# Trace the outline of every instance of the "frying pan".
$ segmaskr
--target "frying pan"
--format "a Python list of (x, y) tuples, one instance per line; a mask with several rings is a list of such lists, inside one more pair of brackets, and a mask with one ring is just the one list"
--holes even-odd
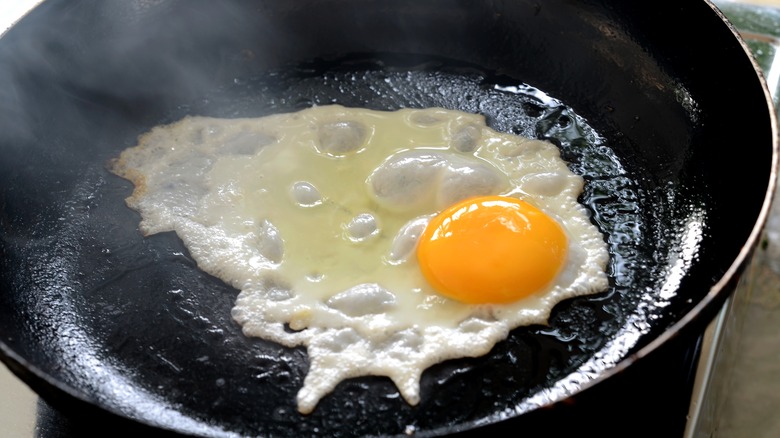
[[(309, 1), (46, 0), (0, 39), (0, 251), (0, 358), (47, 401), (65, 410), (102, 414), (143, 430), (196, 435), (437, 435), (478, 431), (507, 425), (542, 430), (555, 431), (566, 409), (646, 363), (670, 344), (697, 336), (732, 292), (756, 244), (776, 179), (776, 125), (767, 90), (743, 44), (713, 5), (705, 1), (618, 2), (604, 1), (313, 0)], [(144, 237), (138, 231), (139, 216), (123, 204), (133, 186), (108, 172), (105, 164), (150, 128), (192, 114), (226, 117), (260, 116), (329, 103), (383, 109), (439, 106), (483, 114), (493, 128), (555, 141), (574, 170), (585, 175), (587, 188), (581, 199), (604, 234), (611, 251), (609, 291), (556, 305), (548, 325), (520, 327), (484, 357), (447, 361), (426, 371), (421, 382), (422, 402), (408, 407), (386, 377), (364, 377), (343, 382), (307, 417), (297, 413), (293, 402), (308, 367), (306, 352), (243, 336), (229, 314), (237, 291), (199, 270), (178, 237), (170, 233)], [(626, 399), (643, 397), (629, 388), (622, 389)]]

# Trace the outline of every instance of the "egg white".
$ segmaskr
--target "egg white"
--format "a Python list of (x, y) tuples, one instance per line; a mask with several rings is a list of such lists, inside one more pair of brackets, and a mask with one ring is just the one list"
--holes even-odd
[[(157, 127), (140, 138), (137, 146), (124, 151), (111, 167), (115, 173), (134, 182), (135, 190), (127, 204), (142, 214), (140, 229), (146, 234), (175, 230), (200, 268), (240, 290), (232, 315), (246, 333), (289, 346), (306, 345), (311, 365), (297, 399), (300, 412), (307, 413), (343, 379), (364, 375), (388, 375), (410, 405), (419, 402), (419, 376), (429, 366), (450, 358), (482, 356), (518, 325), (545, 323), (553, 306), (565, 298), (603, 291), (607, 286), (605, 267), (609, 258), (603, 236), (589, 219), (588, 210), (576, 201), (583, 189), (583, 179), (570, 171), (552, 143), (496, 132), (485, 125), (484, 117), (440, 108), (384, 112), (330, 105), (255, 119), (186, 118), (174, 124)], [(466, 305), (440, 296), (423, 279), (414, 256), (416, 241), (430, 218), (451, 203), (473, 196), (496, 194), (523, 198), (561, 223), (568, 237), (569, 249), (565, 267), (548, 290), (509, 304)]]

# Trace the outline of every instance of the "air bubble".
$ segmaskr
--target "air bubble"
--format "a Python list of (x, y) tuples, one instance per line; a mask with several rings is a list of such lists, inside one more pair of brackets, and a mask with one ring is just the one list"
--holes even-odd
[(350, 153), (358, 152), (364, 145), (368, 138), (369, 130), (364, 124), (354, 121), (338, 121), (340, 122), (326, 123), (319, 127), (319, 141), (318, 150), (322, 153), (337, 157), (346, 155)]
[(290, 194), (294, 203), (301, 207), (313, 207), (322, 204), (322, 197), (318, 189), (311, 183), (304, 181), (298, 181), (293, 184), (290, 189)]
[(363, 241), (378, 234), (379, 232), (379, 227), (376, 219), (371, 213), (363, 213), (354, 217), (346, 226), (346, 231), (350, 240), (357, 242)]
[(337, 294), (326, 301), (327, 305), (332, 308), (338, 310), (347, 315), (355, 317), (386, 312), (390, 310), (396, 306), (396, 299), (395, 295), (378, 285), (371, 282), (371, 284), (360, 284)]

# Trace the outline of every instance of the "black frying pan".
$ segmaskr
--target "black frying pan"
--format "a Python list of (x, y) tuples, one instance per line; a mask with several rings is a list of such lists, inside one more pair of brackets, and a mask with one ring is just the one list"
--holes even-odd
[[(434, 435), (509, 425), (557, 430), (556, 415), (651, 359), (655, 351), (700, 332), (732, 291), (757, 240), (775, 181), (776, 127), (764, 84), (734, 32), (708, 2), (534, 1), (247, 1), (122, 0), (110, 1), (48, 0), (0, 39), (0, 251), (0, 356), (9, 368), (52, 403), (65, 410), (109, 413), (158, 430), (202, 435)], [(123, 204), (133, 187), (107, 171), (105, 164), (150, 127), (192, 114), (228, 117), (264, 115), (328, 103), (383, 109), (440, 106), (484, 114), (494, 128), (552, 140), (588, 183), (582, 201), (592, 209), (594, 222), (606, 233), (612, 256), (609, 291), (556, 306), (548, 326), (520, 327), (484, 357), (449, 361), (431, 368), (423, 375), (421, 404), (410, 408), (387, 378), (367, 377), (344, 382), (308, 416), (297, 414), (293, 400), (307, 370), (306, 352), (244, 337), (229, 315), (237, 291), (198, 270), (175, 234), (142, 237), (137, 230), (139, 216)], [(625, 399), (643, 396), (623, 387)]]

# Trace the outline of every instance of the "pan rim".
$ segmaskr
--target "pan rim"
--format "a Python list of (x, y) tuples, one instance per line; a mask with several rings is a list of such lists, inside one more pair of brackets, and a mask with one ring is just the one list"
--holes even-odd
[[(748, 262), (758, 243), (767, 221), (777, 189), (778, 175), (778, 166), (780, 162), (780, 147), (778, 143), (778, 122), (774, 104), (765, 78), (745, 42), (736, 29), (717, 8), (711, 0), (704, 0), (726, 24), (735, 36), (753, 65), (762, 88), (769, 111), (772, 137), (772, 158), (767, 190), (758, 216), (749, 235), (738, 254), (727, 270), (696, 305), (670, 327), (639, 350), (623, 359), (595, 379), (582, 384), (574, 394), (580, 393), (621, 372), (637, 361), (647, 356), (681, 332), (685, 327), (689, 326), (696, 320), (701, 319), (701, 315), (723, 303), (727, 296), (724, 292)], [(110, 413), (127, 418), (125, 414), (111, 406), (96, 403), (84, 393), (54, 378), (26, 360), (0, 338), (0, 358), (12, 372), (30, 385), (30, 375), (35, 377), (70, 396)], [(451, 426), (445, 430), (452, 432), (474, 428), (474, 425), (460, 429)], [(136, 421), (154, 427), (161, 427), (144, 419), (132, 419)], [(35, 7), (41, 4), (42, 0)]]

